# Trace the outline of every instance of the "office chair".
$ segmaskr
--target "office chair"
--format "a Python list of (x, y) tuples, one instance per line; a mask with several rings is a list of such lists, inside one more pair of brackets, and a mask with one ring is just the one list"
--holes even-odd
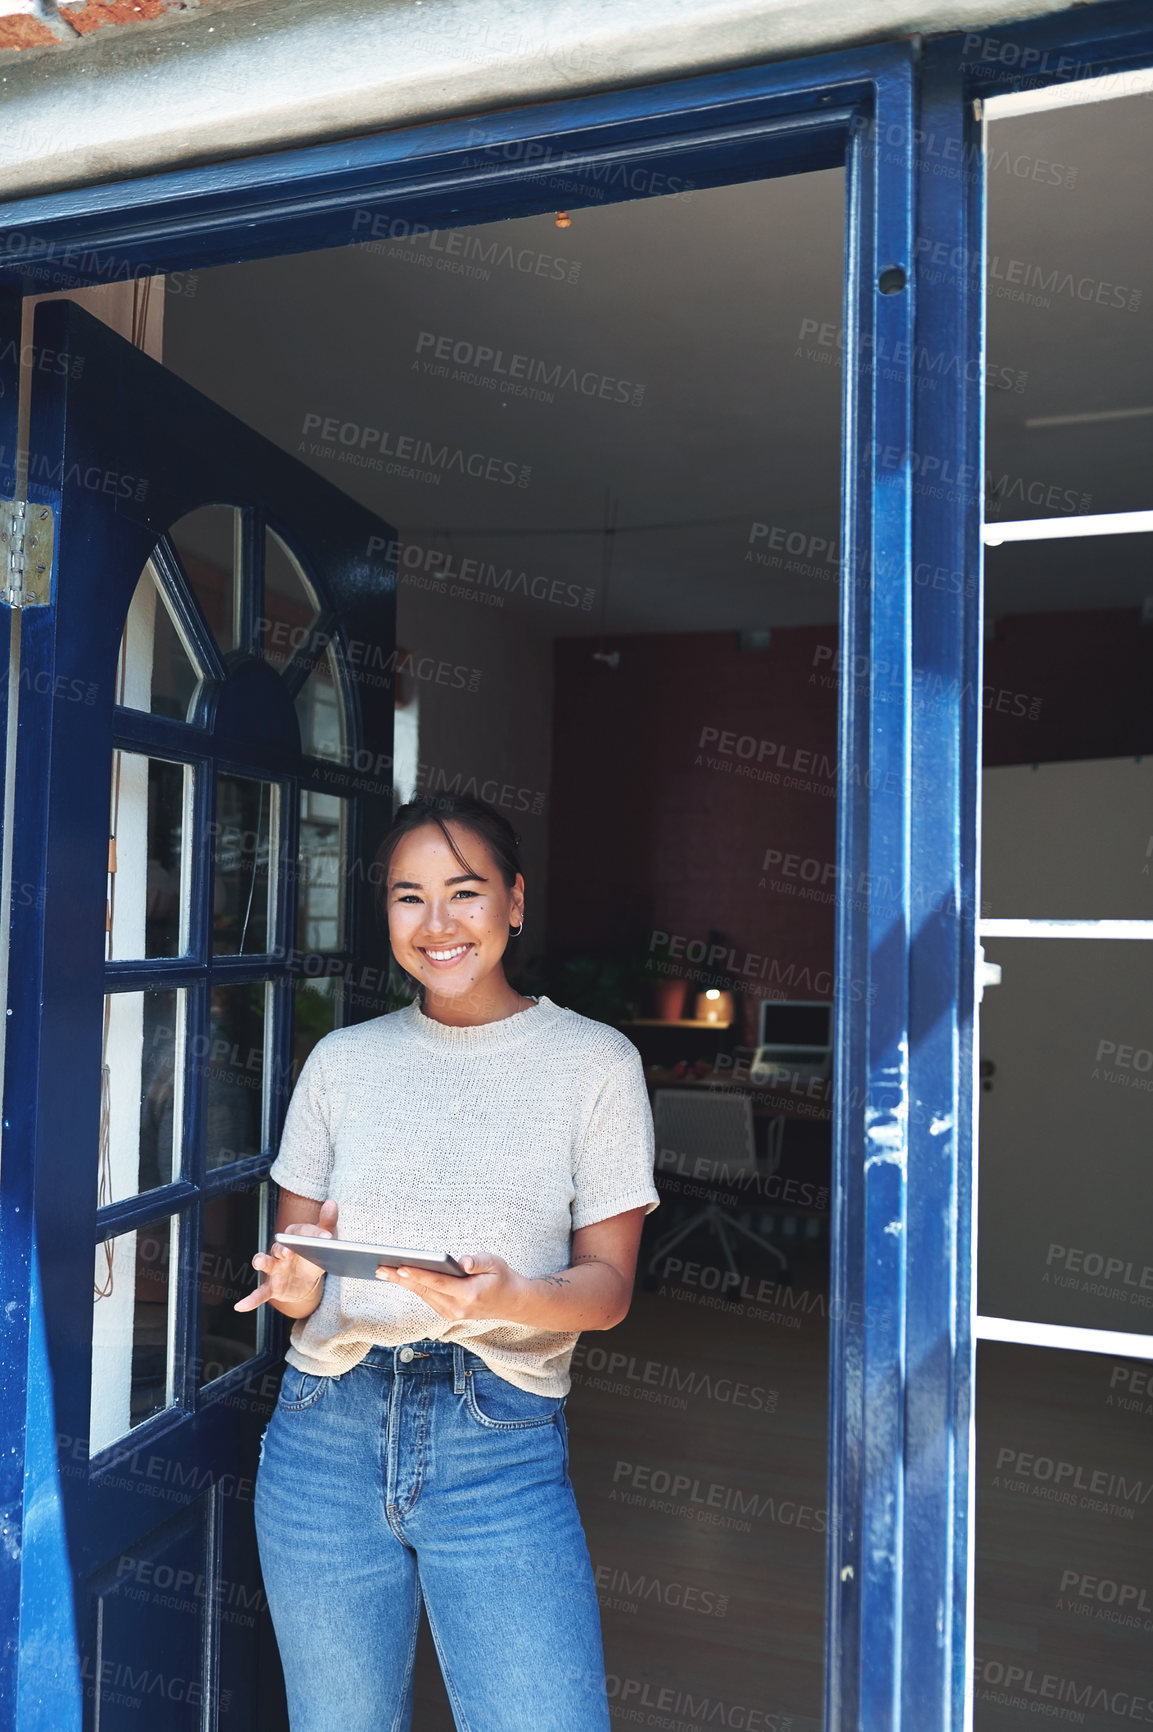
[[(668, 1088), (654, 1090), (654, 1117), (657, 1152), (672, 1150), (691, 1164), (703, 1159), (701, 1182), (720, 1189), (733, 1179), (740, 1183), (742, 1175), (757, 1174), (751, 1098), (747, 1095)], [(729, 1235), (739, 1234), (787, 1268), (787, 1259), (779, 1249), (735, 1216), (711, 1201), (658, 1239), (647, 1267), (650, 1275), (675, 1246), (699, 1228), (707, 1226), (719, 1239), (730, 1272), (740, 1274)], [(779, 1165), (784, 1119), (774, 1119), (769, 1136), (770, 1172)], [(750, 1197), (757, 1196), (750, 1186)]]

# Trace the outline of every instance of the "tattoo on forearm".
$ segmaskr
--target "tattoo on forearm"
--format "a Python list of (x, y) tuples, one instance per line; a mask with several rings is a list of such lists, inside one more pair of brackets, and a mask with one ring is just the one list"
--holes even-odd
[[(571, 1267), (596, 1263), (600, 1263), (609, 1268), (614, 1267), (603, 1259), (592, 1254), (584, 1253), (573, 1257)], [(566, 1275), (558, 1274), (549, 1274), (533, 1278), (560, 1288), (571, 1284)]]

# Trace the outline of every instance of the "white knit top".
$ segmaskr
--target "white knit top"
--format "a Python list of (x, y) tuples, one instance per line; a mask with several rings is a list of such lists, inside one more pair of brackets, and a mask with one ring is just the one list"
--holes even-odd
[[(651, 1213), (660, 1200), (653, 1181), (653, 1125), (640, 1055), (625, 1035), (543, 998), (502, 1021), (455, 1028), (425, 1017), (417, 1004), (323, 1036), (306, 1060), (292, 1096), (272, 1177), (281, 1187), (317, 1201), (333, 1198), (339, 1205), (337, 1237), (462, 1254), (494, 1252), (527, 1277), (555, 1272), (569, 1266), (572, 1231), (642, 1205)], [(286, 1357), (301, 1372), (338, 1375), (360, 1361), (372, 1345), (394, 1346), (423, 1338), (460, 1341), (512, 1384), (551, 1397), (569, 1393), (569, 1362), (579, 1334), (491, 1320), (450, 1321), (396, 1283), (327, 1275), (317, 1311), (294, 1322)]]

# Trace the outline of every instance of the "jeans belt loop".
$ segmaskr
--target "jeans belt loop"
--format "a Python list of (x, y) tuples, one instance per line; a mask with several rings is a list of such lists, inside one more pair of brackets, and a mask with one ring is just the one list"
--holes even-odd
[(463, 1393), (465, 1389), (465, 1367), (464, 1350), (460, 1342), (452, 1342), (453, 1360), (453, 1391), (457, 1394)]

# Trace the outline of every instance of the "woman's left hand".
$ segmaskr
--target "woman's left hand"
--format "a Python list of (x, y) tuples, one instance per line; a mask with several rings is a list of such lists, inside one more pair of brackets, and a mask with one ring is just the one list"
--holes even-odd
[(468, 1273), (466, 1278), (444, 1275), (418, 1268), (377, 1265), (377, 1278), (394, 1283), (415, 1293), (443, 1318), (450, 1320), (477, 1319), (497, 1319), (515, 1322), (517, 1305), (524, 1293), (525, 1281), (501, 1256), (486, 1254), (462, 1254), (457, 1260)]

